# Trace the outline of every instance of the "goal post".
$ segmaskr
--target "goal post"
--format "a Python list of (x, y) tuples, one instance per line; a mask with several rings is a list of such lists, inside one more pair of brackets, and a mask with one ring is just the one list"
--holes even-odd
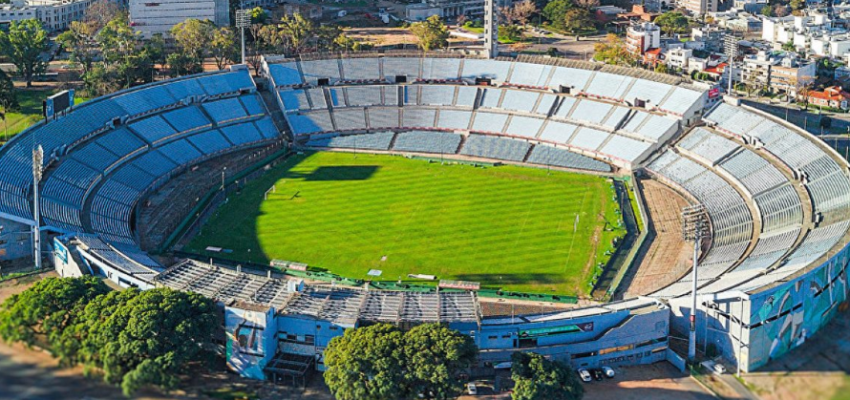
[(268, 200), (269, 194), (272, 193), (276, 193), (276, 184), (273, 184), (269, 189), (265, 191), (264, 196), (264, 200)]

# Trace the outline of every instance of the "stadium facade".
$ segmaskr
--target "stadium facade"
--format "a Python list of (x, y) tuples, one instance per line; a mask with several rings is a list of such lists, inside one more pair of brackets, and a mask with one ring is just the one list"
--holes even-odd
[[(448, 54), (407, 55), (386, 53), (344, 58), (328, 56), (294, 59), (266, 56), (261, 72), (277, 104), (265, 104), (247, 70), (239, 67), (142, 86), (84, 103), (62, 117), (33, 126), (0, 149), (0, 221), (5, 229), (0, 258), (19, 258), (31, 253), (27, 230), (39, 225), (55, 267), (63, 277), (97, 273), (123, 286), (166, 287), (203, 293), (222, 304), (229, 366), (252, 378), (298, 379), (322, 366), (321, 353), (331, 339), (349, 328), (384, 322), (405, 328), (426, 322), (440, 322), (471, 336), (480, 347), (482, 368), (509, 360), (512, 352), (534, 350), (579, 366), (636, 364), (679, 359), (669, 348), (670, 336), (681, 337), (689, 329), (691, 276), (644, 296), (557, 312), (492, 317), (483, 315), (476, 291), (459, 290), (407, 292), (311, 284), (276, 273), (231, 269), (190, 260), (164, 267), (139, 247), (136, 212), (139, 202), (194, 165), (238, 151), (271, 147), (328, 148), (399, 154), (428, 154), (602, 173), (635, 174), (656, 178), (707, 210), (711, 231), (700, 252), (697, 323), (699, 347), (711, 347), (748, 372), (800, 345), (827, 323), (846, 299), (850, 192), (847, 162), (810, 134), (730, 100), (709, 99), (707, 90), (669, 76), (590, 63), (543, 58), (485, 60)], [(37, 187), (33, 181), (30, 153), (37, 144), (45, 150), (45, 176)], [(41, 194), (39, 224), (33, 219), (33, 192)], [(283, 112), (277, 125), (270, 115)]]

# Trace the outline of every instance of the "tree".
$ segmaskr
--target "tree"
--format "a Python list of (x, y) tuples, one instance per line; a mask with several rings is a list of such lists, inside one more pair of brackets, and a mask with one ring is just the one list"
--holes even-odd
[(346, 330), (343, 336), (333, 338), (325, 349), (324, 360), (326, 368), (324, 379), (334, 397), (339, 400), (370, 400), (399, 399), (407, 397), (403, 368), (404, 346), (404, 336), (397, 328), (387, 324), (378, 324), (363, 328)]
[(100, 46), (105, 69), (103, 76), (107, 78), (117, 79), (119, 87), (127, 88), (138, 80), (150, 81), (152, 76), (152, 63), (148, 54), (141, 44), (141, 35), (130, 26), (125, 16), (121, 15), (110, 21), (106, 25), (97, 35), (97, 41)]
[(614, 34), (608, 34), (605, 40), (596, 42), (594, 45), (594, 60), (616, 65), (635, 65), (637, 61), (637, 57), (626, 49), (625, 45), (621, 38), (620, 38)]
[(212, 35), (212, 39), (209, 44), (210, 53), (215, 61), (216, 65), (219, 70), (223, 69), (227, 61), (235, 62), (239, 59), (239, 54), (234, 30), (228, 27), (222, 27), (215, 30)]
[(215, 27), (213, 23), (207, 20), (202, 21), (194, 18), (190, 18), (173, 26), (170, 31), (171, 35), (186, 54), (202, 63), (212, 38)]
[(266, 24), (269, 17), (267, 12), (263, 8), (259, 7), (256, 7), (250, 10), (251, 16), (251, 20), (252, 24)]
[(782, 45), (782, 50), (789, 52), (793, 52), (796, 51), (796, 47), (793, 42), (794, 41), (790, 41), (785, 43)]
[[(348, 38), (341, 27), (337, 25), (326, 25), (315, 28), (315, 35), (317, 50), (322, 51), (349, 50), (354, 46), (354, 39)], [(336, 40), (344, 35), (347, 39), (341, 39), (338, 41)], [(338, 44), (344, 44), (347, 46), (338, 46)]]
[(760, 80), (756, 74), (750, 72), (744, 79), (745, 88), (747, 93), (748, 98), (753, 92), (759, 94), (764, 87), (764, 83)]
[(93, 277), (82, 278), (47, 278), (21, 293), (10, 297), (0, 307), (0, 338), (8, 342), (21, 342), (28, 346), (38, 344), (47, 345), (53, 354), (61, 359), (66, 358), (60, 346), (53, 346), (60, 342), (61, 332), (67, 327), (75, 324), (87, 303), (98, 296), (108, 292), (109, 288), (98, 279)]
[(162, 33), (154, 33), (150, 39), (145, 42), (144, 46), (152, 63), (162, 65), (166, 64), (166, 58), (167, 56), (165, 40)]
[(79, 21), (72, 21), (68, 30), (64, 32), (57, 37), (57, 41), (70, 53), (70, 60), (80, 64), (83, 74), (88, 73), (91, 69), (99, 50), (95, 38), (96, 32), (94, 24), (87, 23)]
[(801, 99), (804, 103), (804, 110), (808, 110), (809, 100), (809, 94), (814, 88), (815, 81), (814, 77), (810, 76), (803, 76), (798, 79), (795, 85), (795, 91), (797, 98)]
[(4, 71), (0, 70), (0, 106), (2, 106), (2, 114), (0, 114), (4, 123), (4, 142), (8, 140), (7, 114), (12, 111), (18, 110), (19, 108), (16, 91), (13, 83), (11, 79)]
[(515, 352), (512, 357), (511, 372), (515, 385), (512, 395), (512, 400), (580, 400), (583, 396), (584, 390), (575, 373), (565, 364), (555, 361), (551, 361), (539, 354)]
[(566, 12), (573, 6), (570, 0), (553, 0), (546, 4), (542, 11), (542, 15), (551, 23), (551, 26), (557, 30), (563, 30)]
[(770, 17), (773, 16), (773, 10), (771, 6), (769, 5), (765, 5), (761, 10), (760, 12), (762, 15)]
[(168, 55), (166, 60), (172, 77), (176, 77), (201, 72), (202, 67), (198, 62), (198, 60), (185, 53), (173, 53)]
[(459, 379), (461, 373), (471, 365), (477, 355), (477, 349), (471, 338), (439, 324), (424, 324), (412, 329), (404, 334), (392, 325), (380, 324), (346, 331), (343, 336), (332, 339), (325, 351), (324, 358), (327, 369), (324, 375), (325, 381), (335, 398), (342, 400), (365, 399), (381, 400), (385, 399), (424, 398), (446, 399), (456, 397), (463, 390), (463, 381)]
[(515, 3), (511, 6), (500, 8), (500, 14), (508, 25), (516, 24), (519, 25), (526, 25), (531, 17), (533, 15), (538, 12), (537, 6), (535, 2), (531, 0), (525, 0)]
[(576, 7), (583, 8), (584, 8), (590, 11), (591, 10), (596, 7), (600, 5), (600, 1), (598, 0), (573, 0)]
[(789, 5), (794, 11), (800, 10), (804, 8), (805, 4), (805, 0), (790, 0)]
[(773, 9), (773, 15), (777, 17), (784, 17), (790, 14), (792, 10), (788, 6), (780, 4), (776, 4)]
[(307, 47), (310, 39), (314, 37), (315, 30), (312, 21), (303, 17), (300, 13), (296, 13), (292, 17), (284, 16), (278, 26), (280, 37), (290, 52), (295, 53), (299, 53)]
[(447, 327), (439, 324), (423, 324), (412, 329), (404, 335), (404, 367), (409, 371), (405, 374), (409, 380), (408, 385), (413, 394), (422, 393), (426, 398), (447, 399), (456, 397), (462, 393), (464, 386), (464, 381), (460, 379), (460, 374), (474, 362), (477, 354), (477, 349), (471, 338)]
[(422, 50), (427, 51), (439, 48), (445, 47), (449, 36), (449, 32), (447, 28), (443, 23), (439, 16), (434, 15), (423, 21), (411, 24), (410, 30), (413, 35), (417, 37), (419, 46)]
[(564, 18), (564, 27), (565, 31), (576, 36), (576, 40), (579, 40), (580, 35), (585, 32), (590, 31), (595, 29), (593, 16), (588, 8), (576, 7), (568, 10), (567, 11)]
[(655, 67), (655, 72), (660, 73), (669, 73), (667, 65), (663, 63), (658, 63)]
[(210, 361), (212, 356), (212, 334), (218, 326), (215, 302), (199, 294), (175, 291), (167, 288), (159, 288), (143, 291), (129, 289), (122, 292), (112, 292), (86, 308), (88, 329), (83, 338), (82, 351), (87, 364), (103, 371), (105, 381), (121, 385), (126, 396), (147, 385), (155, 385), (167, 390), (174, 389), (179, 382), (180, 375), (185, 373), (190, 363)]
[(684, 32), (688, 26), (688, 19), (680, 12), (666, 12), (656, 18), (654, 22), (669, 35)]
[(90, 97), (96, 97), (117, 91), (121, 88), (121, 85), (116, 82), (115, 74), (109, 71), (103, 63), (96, 63), (88, 73), (81, 76), (86, 90)]
[(27, 87), (31, 87), (34, 76), (42, 74), (46, 70), (47, 60), (44, 54), (48, 49), (49, 45), (47, 33), (37, 19), (29, 19), (18, 21), (12, 21), (7, 32), (0, 32), (0, 47), (9, 60), (16, 66), (18, 74), (24, 78)]
[(91, 26), (95, 33), (107, 25), (111, 20), (118, 19), (127, 20), (127, 10), (121, 3), (110, 0), (98, 0), (87, 7), (84, 15), (83, 22)]

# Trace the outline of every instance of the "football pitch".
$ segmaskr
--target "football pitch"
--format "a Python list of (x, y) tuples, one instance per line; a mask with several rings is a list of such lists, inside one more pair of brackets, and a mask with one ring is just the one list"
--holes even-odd
[[(397, 156), (327, 152), (297, 154), (229, 197), (184, 250), (204, 255), (267, 264), (272, 259), (301, 262), (345, 277), (421, 284), (427, 281), (408, 278), (408, 274), (435, 275), (439, 278), (481, 282), (482, 287), (529, 292), (586, 295), (597, 264), (607, 262), (613, 237), (625, 235), (610, 179), (559, 171), (511, 166), (479, 166), (434, 162)], [(214, 254), (204, 251), (207, 246), (221, 247), (226, 251)], [(366, 275), (372, 269), (382, 271), (378, 278)], [(264, 201), (264, 193), (274, 185), (276, 190)]]

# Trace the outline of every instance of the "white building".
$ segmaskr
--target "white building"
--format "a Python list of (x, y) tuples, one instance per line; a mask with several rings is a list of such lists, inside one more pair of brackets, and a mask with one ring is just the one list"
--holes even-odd
[(661, 33), (659, 26), (650, 22), (644, 22), (642, 23), (634, 23), (629, 26), (627, 30), (626, 39), (625, 43), (627, 51), (633, 54), (640, 55), (644, 54), (647, 50), (660, 47), (661, 43), (660, 39)]
[(670, 49), (664, 53), (665, 61), (668, 67), (679, 68), (686, 72), (690, 60), (693, 56), (693, 50), (681, 47)]
[(167, 35), (173, 26), (188, 19), (210, 20), (219, 26), (229, 26), (229, 5), (228, 0), (130, 0), (129, 5), (130, 25), (147, 39), (158, 32)]
[(72, 21), (82, 20), (86, 10), (95, 0), (15, 0), (10, 3), (0, 6), (0, 23), (5, 23), (30, 19), (37, 19), (42, 22), (45, 29), (51, 32), (67, 29)]
[(798, 51), (806, 51), (818, 56), (835, 57), (841, 57), (850, 51), (850, 37), (845, 29), (835, 27), (827, 15), (813, 10), (808, 16), (791, 16), (780, 18), (763, 17), (762, 39), (770, 43), (773, 49), (779, 49), (791, 42)]
[(793, 95), (796, 93), (796, 89), (799, 83), (813, 81), (816, 76), (816, 63), (801, 59), (794, 53), (768, 53), (761, 50), (757, 55), (745, 57), (743, 69), (742, 78), (745, 83), (758, 83), (764, 88), (773, 91), (784, 91)]
[(684, 9), (690, 14), (694, 16), (702, 16), (708, 13), (718, 12), (718, 0), (676, 0), (679, 7)]

